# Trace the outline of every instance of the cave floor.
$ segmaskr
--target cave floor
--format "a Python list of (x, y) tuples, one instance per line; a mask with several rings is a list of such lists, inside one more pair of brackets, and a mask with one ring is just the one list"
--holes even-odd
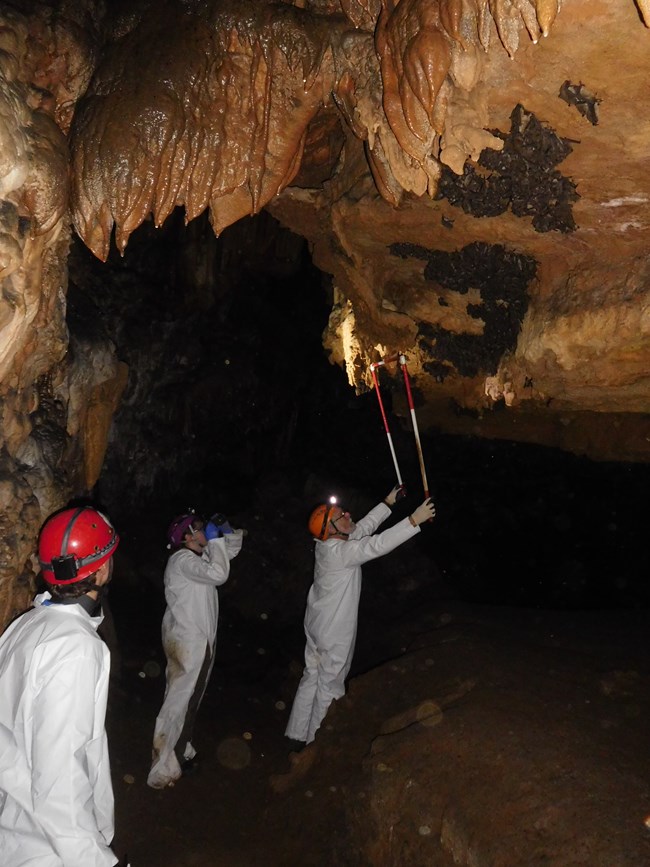
[[(165, 683), (151, 641), (121, 646), (121, 677), (113, 683), (107, 720), (116, 798), (116, 853), (128, 852), (133, 867), (263, 867), (334, 867), (338, 865), (471, 865), (475, 867), (574, 867), (642, 867), (650, 864), (650, 832), (644, 822), (650, 811), (648, 611), (550, 612), (441, 603), (377, 625), (402, 643), (395, 655), (352, 679), (346, 697), (334, 704), (315, 744), (290, 761), (291, 744), (282, 735), (300, 667), (266, 621), (253, 628), (221, 619), (217, 664), (200, 713), (194, 741), (201, 758), (200, 769), (163, 792), (146, 787), (151, 733)], [(357, 651), (363, 664), (365, 638), (361, 633)]]

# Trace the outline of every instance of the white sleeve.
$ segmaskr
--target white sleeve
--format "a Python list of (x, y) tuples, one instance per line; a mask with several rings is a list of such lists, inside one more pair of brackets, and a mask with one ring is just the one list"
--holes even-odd
[(356, 524), (354, 531), (350, 535), (350, 539), (358, 539), (371, 534), (391, 515), (391, 509), (383, 501), (376, 506), (360, 520)]
[(31, 747), (33, 813), (65, 867), (112, 867), (119, 861), (107, 844), (113, 836), (112, 813), (112, 789), (110, 803), (110, 826), (100, 829), (96, 811), (94, 781), (101, 777), (110, 780), (110, 767), (95, 767), (92, 756), (103, 752), (93, 747), (104, 739), (104, 720), (96, 718), (95, 690), (102, 671), (101, 663), (95, 654), (82, 652), (79, 656), (68, 657), (52, 666), (35, 697)]
[(187, 549), (180, 551), (176, 556), (175, 563), (170, 563), (168, 567), (187, 579), (199, 583), (220, 586), (228, 580), (230, 565), (224, 537), (209, 541), (202, 555), (198, 555)]
[(344, 565), (348, 567), (356, 566), (385, 555), (421, 531), (420, 528), (412, 525), (407, 517), (402, 521), (379, 534), (364, 537), (358, 540), (349, 539), (341, 545), (340, 552)]
[(227, 555), (230, 560), (234, 559), (240, 552), (243, 542), (243, 533), (241, 529), (235, 529), (232, 533), (226, 534), (223, 537), (225, 541)]

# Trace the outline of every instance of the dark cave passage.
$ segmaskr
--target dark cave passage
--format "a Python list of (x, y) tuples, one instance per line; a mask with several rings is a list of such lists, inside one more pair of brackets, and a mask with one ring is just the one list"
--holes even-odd
[[(374, 393), (355, 396), (341, 370), (328, 362), (320, 342), (332, 302), (328, 279), (313, 267), (304, 243), (264, 215), (233, 226), (217, 240), (204, 220), (183, 227), (177, 218), (158, 231), (146, 225), (134, 236), (125, 254), (101, 266), (79, 245), (71, 257), (70, 325), (72, 333), (87, 334), (91, 325), (115, 341), (119, 357), (129, 365), (129, 385), (114, 421), (103, 473), (92, 496), (114, 519), (121, 536), (105, 634), (113, 652), (113, 686), (109, 720), (120, 846), (132, 849), (136, 865), (253, 865), (256, 840), (249, 820), (268, 808), (267, 776), (286, 769), (288, 749), (282, 732), (302, 666), (304, 605), (313, 570), (312, 543), (304, 527), (311, 506), (333, 492), (359, 517), (394, 485), (394, 472)], [(429, 480), (438, 513), (435, 522), (399, 555), (366, 564), (352, 677), (398, 658), (417, 643), (418, 630), (445, 601), (543, 611), (640, 610), (648, 606), (645, 502), (650, 468), (640, 465), (600, 464), (550, 449), (514, 443), (473, 440), (428, 432), (422, 438)], [(159, 628), (165, 605), (162, 580), (167, 554), (164, 532), (172, 516), (191, 507), (206, 515), (220, 510), (249, 534), (221, 592), (216, 666), (199, 715), (198, 734), (210, 758), (192, 794), (227, 806), (217, 818), (209, 806), (182, 817), (183, 791), (155, 793), (145, 787), (153, 727), (166, 682)], [(395, 510), (395, 521), (418, 505), (423, 496), (413, 435), (392, 413), (389, 381), (384, 394), (408, 496)], [(269, 866), (295, 864), (278, 850), (259, 861)], [(347, 862), (322, 853), (305, 862), (324, 867)], [(163, 831), (151, 837), (152, 810)], [(205, 825), (214, 824), (214, 842), (206, 837)]]
[[(3, 7), (1, 47), (0, 364), (2, 383), (0, 454), (0, 607), (4, 625), (0, 669), (0, 867), (650, 867), (650, 607), (647, 494), (650, 481), (650, 281), (645, 67), (650, 0), (590, 4), (584, 0), (412, 0), (368, 3), (319, 0), (12, 0)], [(375, 393), (350, 386), (341, 357), (358, 388), (373, 352), (407, 351), (429, 483), (423, 482), (400, 371), (378, 370), (406, 492), (378, 530), (401, 523), (404, 544), (362, 567), (322, 572), (343, 593), (321, 612), (333, 627), (305, 645), (304, 614), (317, 556), (327, 557), (306, 530), (311, 507), (334, 494), (346, 511), (329, 523), (362, 518), (395, 484), (395, 474)], [(221, 512), (238, 531), (210, 546), (198, 526), (180, 540), (178, 582), (192, 599), (172, 610), (169, 519), (191, 510), (204, 519)], [(319, 702), (303, 712), (313, 744), (286, 735), (297, 690), (307, 682), (306, 655)], [(105, 511), (114, 527), (80, 509), (50, 546), (41, 521), (67, 499)], [(438, 515), (418, 530), (407, 521), (421, 501), (430, 488)], [(87, 552), (73, 551), (73, 523), (87, 519)], [(166, 742), (162, 708), (182, 680)], [(169, 766), (152, 782), (152, 765), (168, 747)], [(358, 549), (349, 541), (334, 548), (343, 562)], [(181, 612), (184, 629), (168, 625)]]
[[(303, 541), (304, 518), (313, 504), (329, 493), (340, 494), (355, 514), (384, 495), (394, 482), (394, 472), (374, 394), (355, 395), (341, 370), (327, 361), (320, 340), (332, 303), (329, 278), (313, 267), (306, 244), (265, 213), (232, 226), (217, 239), (204, 216), (184, 227), (179, 211), (159, 231), (146, 223), (134, 236), (123, 258), (114, 252), (104, 266), (78, 243), (73, 250), (68, 317), (72, 334), (98, 329), (115, 341), (119, 357), (129, 365), (129, 386), (116, 416), (102, 475), (93, 494), (121, 526), (125, 549), (142, 578), (139, 550), (164, 549), (164, 530), (172, 516), (193, 506), (200, 514), (220, 510), (251, 527), (250, 547), (261, 544), (261, 559), (271, 559), (265, 548), (270, 522), (282, 536), (290, 519), (292, 536)], [(423, 436), (425, 462), (439, 516), (422, 547), (436, 567), (439, 594), (491, 604), (560, 608), (643, 607), (648, 604), (645, 500), (650, 471), (645, 465), (600, 463), (541, 446), (456, 437), (429, 432)], [(409, 494), (404, 509), (416, 506), (422, 494), (413, 434), (390, 411), (391, 393), (400, 383), (382, 381), (395, 444)], [(157, 581), (145, 564), (144, 586)], [(252, 528), (262, 520), (264, 542)]]

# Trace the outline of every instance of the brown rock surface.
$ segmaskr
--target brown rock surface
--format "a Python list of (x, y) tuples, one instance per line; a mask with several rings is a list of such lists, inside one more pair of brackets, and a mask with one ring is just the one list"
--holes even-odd
[[(43, 517), (72, 498), (87, 496), (97, 483), (128, 372), (117, 356), (115, 312), (140, 289), (164, 314), (151, 325), (144, 308), (128, 308), (138, 362), (129, 421), (136, 424), (162, 357), (177, 375), (202, 372), (201, 339), (230, 302), (227, 276), (214, 297), (216, 251), (201, 246), (198, 216), (208, 208), (215, 233), (264, 208), (309, 242), (315, 264), (332, 278), (334, 303), (324, 344), (358, 391), (368, 388), (369, 363), (400, 350), (408, 356), (421, 428), (553, 445), (598, 459), (647, 462), (650, 457), (648, 75), (650, 4), (645, 0), (326, 0), (290, 3), (183, 0), (12, 0), (0, 12), (0, 627), (28, 604), (38, 569), (33, 548)], [(134, 864), (386, 865), (639, 865), (649, 863), (646, 615), (555, 615), (440, 606), (440, 621), (402, 621), (380, 636), (396, 659), (363, 676), (332, 710), (316, 751), (290, 765), (281, 733), (292, 691), (284, 646), (262, 645), (250, 625), (261, 591), (296, 625), (295, 602), (309, 568), (301, 558), (287, 580), (287, 554), (300, 518), (278, 514), (276, 493), (270, 498), (281, 529), (261, 534), (233, 631), (220, 638), (220, 663), (234, 675), (207, 696), (201, 720), (205, 775), (154, 796), (144, 786), (153, 723), (163, 686), (146, 694), (160, 618), (145, 624), (163, 568), (153, 556), (124, 573), (132, 620), (123, 663), (141, 689), (112, 689), (110, 719), (120, 852), (129, 849)], [(178, 206), (196, 226), (195, 247), (174, 266), (204, 268), (185, 284), (187, 306), (203, 323), (166, 318), (161, 278), (89, 278), (96, 294), (116, 294), (105, 323), (93, 307), (78, 317), (69, 276), (70, 224), (100, 260), (107, 259), (113, 239), (122, 252), (138, 226), (161, 224)], [(162, 400), (140, 435), (124, 444), (126, 484), (155, 498), (160, 474), (172, 477), (178, 463), (176, 429), (150, 443), (169, 420)], [(213, 422), (200, 413), (205, 382), (230, 409), (240, 386), (231, 372), (266, 344), (246, 334), (239, 345), (224, 340), (224, 357), (178, 399), (185, 443)], [(624, 602), (645, 597), (616, 559), (643, 548), (640, 507), (633, 523), (611, 511), (616, 493), (593, 491), (603, 501), (598, 532), (611, 537), (611, 555), (596, 571), (597, 601), (618, 587)], [(555, 575), (559, 600), (586, 599), (590, 591), (579, 551), (568, 548)], [(529, 524), (543, 520), (571, 485), (528, 475)], [(270, 453), (266, 431), (237, 405), (230, 435), (246, 442), (257, 461)], [(440, 520), (473, 527), (492, 504), (473, 503), (466, 480), (460, 508)], [(380, 370), (397, 410), (407, 413), (397, 370)], [(468, 562), (478, 572), (485, 540), (470, 538), (456, 577)], [(510, 546), (514, 516), (495, 532), (494, 547)], [(126, 529), (155, 535), (153, 521), (142, 520)], [(258, 668), (277, 650), (282, 672)], [(264, 392), (264, 382), (248, 367), (252, 393)], [(148, 352), (154, 337), (171, 350), (167, 356)], [(403, 587), (432, 576), (414, 567)], [(552, 518), (572, 536), (572, 520), (560, 512)], [(531, 558), (522, 556), (522, 586), (526, 585)]]
[[(165, 4), (154, 18), (143, 16), (106, 49), (101, 67), (75, 117), (73, 211), (78, 232), (101, 258), (106, 256), (113, 222), (119, 247), (150, 212), (159, 224), (176, 204), (185, 206), (189, 220), (208, 205), (215, 230), (270, 203), (275, 216), (310, 240), (317, 265), (332, 275), (342, 300), (326, 340), (335, 361), (344, 361), (356, 389), (368, 387), (368, 363), (396, 350), (406, 352), (420, 392), (423, 423), (485, 435), (545, 441), (600, 458), (643, 460), (649, 449), (647, 239), (645, 212), (648, 200), (643, 103), (648, 33), (633, 3), (523, 1), (502, 3), (404, 0), (382, 6), (373, 42), (368, 15), (373, 9), (345, 7), (357, 30), (339, 16), (328, 21), (305, 9), (217, 4), (179, 21), (175, 4)], [(322, 117), (332, 117), (332, 98), (347, 129), (343, 150), (324, 146)], [(331, 180), (314, 187), (314, 167), (329, 163)], [(134, 59), (153, 49), (157, 55), (144, 72)], [(361, 141), (368, 162), (357, 161)], [(489, 418), (499, 403), (508, 410)]]
[[(402, 654), (352, 681), (348, 695), (333, 704), (315, 743), (296, 755), (282, 736), (288, 710), (278, 710), (279, 691), (271, 669), (255, 674), (255, 644), (250, 647), (251, 670), (241, 661), (253, 636), (222, 637), (219, 688), (210, 689), (199, 727), (201, 770), (165, 792), (153, 794), (145, 787), (150, 730), (142, 717), (155, 714), (154, 684), (143, 682), (114, 706), (110, 736), (117, 787), (117, 848), (145, 867), (166, 861), (178, 867), (200, 864), (272, 867), (299, 864), (309, 867), (419, 867), (459, 865), (517, 867), (637, 867), (650, 861), (650, 834), (645, 823), (650, 810), (646, 734), (648, 671), (643, 649), (647, 619), (644, 614), (535, 612), (441, 604), (425, 618), (393, 624), (394, 639), (402, 642)], [(234, 764), (224, 760), (226, 743), (246, 748), (247, 762)], [(187, 812), (188, 798), (198, 807)]]
[[(420, 427), (550, 444), (600, 459), (646, 461), (650, 452), (648, 248), (647, 95), (648, 4), (599, 0), (416, 0), (303, 4), (142, 2), (135, 4), (16, 2), (4, 8), (0, 73), (0, 277), (0, 393), (3, 399), (3, 473), (20, 476), (20, 493), (8, 504), (7, 523), (15, 524), (26, 502), (38, 501), (23, 543), (3, 563), (2, 577), (32, 573), (27, 549), (45, 512), (90, 489), (100, 471), (109, 425), (125, 380), (105, 334), (74, 357), (65, 321), (69, 212), (81, 237), (101, 259), (107, 256), (113, 227), (120, 250), (145, 219), (160, 223), (179, 205), (191, 220), (208, 207), (215, 232), (264, 207), (310, 242), (315, 263), (334, 280), (335, 302), (325, 344), (357, 390), (367, 389), (369, 363), (396, 351), (405, 352), (414, 381)], [(397, 381), (381, 371), (398, 408), (405, 409)]]

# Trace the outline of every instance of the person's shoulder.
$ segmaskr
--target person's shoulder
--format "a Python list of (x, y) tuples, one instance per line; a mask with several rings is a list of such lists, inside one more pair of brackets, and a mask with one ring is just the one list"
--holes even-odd
[(188, 548), (183, 547), (176, 550), (169, 557), (167, 563), (167, 567), (174, 566), (196, 557), (196, 554)]
[(169, 555), (168, 560), (171, 560), (178, 557), (186, 554), (191, 553), (187, 547), (183, 546), (173, 550)]
[(315, 548), (315, 556), (316, 560), (327, 560), (336, 559), (341, 552), (345, 550), (345, 546), (348, 544), (348, 540), (330, 538), (324, 541), (317, 540), (317, 544)]
[[(74, 610), (78, 606), (52, 606), (52, 610), (46, 610), (37, 630), (38, 635), (34, 650), (42, 661), (46, 661), (48, 666), (80, 659), (101, 659), (108, 649), (88, 617)], [(33, 637), (37, 636), (32, 632)]]
[(201, 557), (188, 548), (180, 548), (172, 553), (168, 559), (165, 569), (164, 580), (166, 584), (172, 583), (183, 582), (190, 579), (193, 567), (197, 559), (201, 560)]

